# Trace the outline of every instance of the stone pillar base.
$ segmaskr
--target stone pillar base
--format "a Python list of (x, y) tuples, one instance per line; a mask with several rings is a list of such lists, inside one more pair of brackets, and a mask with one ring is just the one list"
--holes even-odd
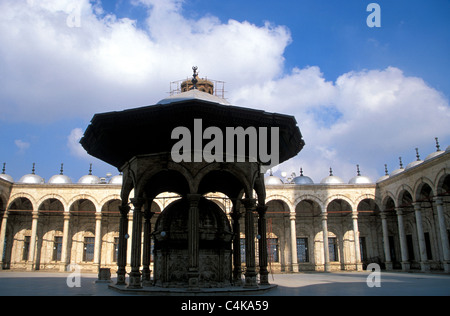
[(385, 262), (385, 267), (387, 271), (392, 271), (393, 269), (393, 263), (391, 262)]
[(424, 272), (429, 272), (431, 271), (431, 267), (429, 263), (425, 262), (420, 262), (421, 267), (421, 271)]
[(260, 273), (260, 285), (270, 285), (268, 275), (268, 273)]
[(245, 279), (244, 288), (258, 288), (257, 280), (256, 276), (256, 272), (252, 271), (248, 271), (245, 275)]
[(402, 268), (402, 270), (406, 272), (409, 271), (410, 271), (410, 263), (408, 262), (401, 262)]
[(196, 271), (190, 271), (192, 272), (188, 272), (188, 284), (189, 290), (195, 290), (199, 289), (199, 273)]
[(129, 283), (128, 288), (131, 289), (138, 289), (142, 288), (141, 277), (140, 273), (138, 272), (131, 272), (129, 275)]
[(445, 260), (444, 265), (443, 263), (445, 273), (450, 273), (450, 262), (446, 261)]

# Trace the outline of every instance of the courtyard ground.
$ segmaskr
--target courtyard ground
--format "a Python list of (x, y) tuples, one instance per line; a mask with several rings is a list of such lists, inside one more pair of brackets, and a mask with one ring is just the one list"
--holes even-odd
[[(450, 296), (450, 275), (442, 274), (435, 274), (392, 272), (382, 272), (376, 277), (365, 270), (364, 272), (316, 273), (280, 274), (269, 275), (270, 284), (274, 284), (278, 286), (269, 292), (261, 295), (261, 297), (274, 296)], [(106, 283), (96, 283), (97, 275), (84, 273), (77, 275), (66, 273), (0, 271), (0, 296), (125, 296), (130, 295), (111, 290)], [(115, 274), (111, 280), (115, 281)]]

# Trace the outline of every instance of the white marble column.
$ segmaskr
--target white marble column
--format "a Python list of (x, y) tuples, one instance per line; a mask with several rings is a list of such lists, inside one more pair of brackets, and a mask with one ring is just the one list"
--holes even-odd
[(297, 249), (297, 244), (296, 223), (296, 215), (295, 211), (290, 213), (290, 224), (291, 244), (291, 252), (292, 260), (291, 258), (292, 266), (292, 272), (299, 272), (298, 260)]
[(400, 208), (396, 208), (398, 223), (398, 227), (400, 242), (401, 252), (402, 262), (401, 260), (402, 270), (404, 271), (408, 271), (410, 270), (410, 266), (407, 246), (405, 228), (404, 230), (403, 212)]
[(101, 224), (102, 214), (100, 213), (96, 213), (95, 217), (96, 223), (95, 230), (95, 234), (94, 253), (94, 265), (98, 267), (100, 267), (100, 263), (101, 243), (102, 239), (101, 232)]
[(325, 273), (330, 271), (330, 266), (329, 249), (328, 238), (327, 219), (327, 213), (323, 212), (325, 213), (322, 213), (322, 220), (323, 238), (323, 242), (324, 262), (324, 269)]
[(353, 211), (352, 215), (353, 227), (355, 251), (355, 260), (356, 270), (358, 271), (362, 271), (361, 253), (360, 248), (359, 236), (358, 219), (358, 213)]
[(389, 270), (393, 270), (393, 265), (390, 252), (389, 238), (389, 234), (387, 222), (387, 216), (384, 210), (381, 213), (382, 228), (383, 238), (383, 242), (385, 257), (385, 262), (386, 270), (391, 271)]
[(60, 271), (62, 272), (66, 271), (68, 263), (68, 255), (69, 251), (68, 247), (69, 243), (69, 233), (70, 213), (65, 211), (64, 216), (63, 233), (63, 237), (61, 253), (61, 260)]
[(8, 216), (9, 212), (5, 211), (3, 216), (0, 231), (0, 270), (4, 269), (3, 268), (3, 259), (4, 261), (3, 255), (4, 251), (6, 244), (5, 246), (6, 233)]
[(414, 206), (416, 222), (417, 232), (419, 247), (420, 257), (420, 261), (421, 269), (423, 272), (430, 271), (430, 264), (426, 261), (428, 261), (425, 241), (423, 227), (421, 210), (420, 203), (414, 203), (413, 206)]
[(438, 219), (440, 235), (441, 243), (443, 251), (443, 261), (444, 269), (446, 273), (450, 273), (450, 249), (447, 230), (445, 219), (444, 215), (443, 202), (442, 198), (439, 197), (435, 197), (434, 200), (436, 204), (437, 210)]
[(32, 214), (32, 231), (30, 241), (30, 246), (28, 259), (27, 266), (27, 270), (29, 271), (36, 270), (35, 261), (35, 256), (37, 240), (37, 227), (39, 215), (37, 211), (33, 211)]

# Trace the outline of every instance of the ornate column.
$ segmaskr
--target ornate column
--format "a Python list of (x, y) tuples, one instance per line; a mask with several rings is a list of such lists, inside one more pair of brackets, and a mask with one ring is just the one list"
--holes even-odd
[(142, 280), (144, 286), (151, 286), (151, 272), (150, 268), (151, 250), (151, 219), (153, 216), (155, 214), (150, 211), (151, 203), (149, 200), (149, 206), (145, 209), (144, 214), (144, 234), (143, 257), (143, 261)]
[(239, 209), (239, 205), (234, 201), (231, 216), (233, 223), (233, 231), (234, 235), (233, 242), (233, 284), (236, 286), (242, 286), (242, 277), (241, 258), (240, 245), (241, 247), (240, 240), (241, 242), (240, 235), (240, 225), (239, 221), (242, 215)]
[(385, 257), (385, 262), (386, 270), (389, 270), (387, 271), (393, 270), (393, 264), (391, 259), (389, 241), (389, 235), (387, 223), (387, 216), (384, 210), (381, 213), (382, 228), (383, 236), (383, 241)]
[(328, 241), (327, 219), (327, 213), (323, 211), (322, 216), (322, 221), (323, 237), (323, 241), (324, 261), (324, 271), (329, 273), (330, 269), (329, 248)]
[(123, 206), (119, 206), (120, 215), (119, 230), (118, 253), (118, 259), (117, 281), (116, 285), (126, 285), (126, 274), (127, 244), (127, 240), (126, 236), (128, 236), (128, 214), (131, 208), (127, 205)]
[(255, 208), (256, 200), (247, 198), (242, 200), (246, 210), (245, 213), (245, 240), (246, 250), (245, 248), (246, 256), (246, 264), (245, 281), (244, 288), (253, 288), (258, 286), (256, 280), (256, 267), (255, 260), (254, 225), (253, 211)]
[(101, 232), (101, 224), (102, 214), (100, 213), (96, 213), (95, 216), (96, 223), (95, 228), (95, 234), (94, 253), (94, 265), (98, 268), (100, 267), (100, 263), (101, 243), (102, 239)]
[(260, 282), (261, 285), (269, 285), (267, 265), (268, 265), (267, 242), (266, 223), (266, 219), (267, 205), (259, 205), (256, 209), (259, 215), (258, 222), (258, 234), (260, 238), (258, 244), (259, 250)]
[(35, 255), (37, 239), (37, 228), (38, 220), (39, 216), (38, 211), (33, 211), (32, 214), (32, 231), (30, 241), (30, 248), (28, 260), (27, 265), (27, 271), (31, 271), (36, 269), (35, 262)]
[(361, 253), (360, 248), (359, 236), (358, 219), (358, 213), (356, 212), (352, 212), (353, 230), (354, 235), (355, 253), (355, 263), (357, 271), (362, 271)]
[(69, 212), (65, 212), (64, 214), (63, 235), (62, 245), (61, 256), (61, 262), (60, 271), (62, 272), (66, 271), (68, 263), (68, 258), (69, 250), (68, 252), (69, 240), (69, 230), (70, 216), (71, 216)]
[(446, 224), (444, 214), (443, 205), (443, 201), (441, 197), (435, 197), (434, 200), (436, 204), (437, 210), (438, 219), (440, 235), (441, 243), (443, 251), (443, 260), (444, 270), (446, 273), (450, 273), (450, 249)]
[(290, 212), (290, 224), (291, 244), (291, 254), (292, 260), (291, 258), (292, 266), (292, 272), (299, 272), (298, 262), (297, 247), (296, 223), (296, 215), (295, 210), (294, 212)]
[(133, 215), (132, 245), (131, 248), (131, 271), (129, 274), (129, 283), (128, 288), (136, 289), (137, 288), (142, 288), (140, 268), (141, 264), (141, 248), (142, 226), (142, 207), (145, 203), (145, 199), (141, 198), (134, 198), (130, 200), (134, 206)]
[(401, 252), (402, 260), (401, 265), (402, 263), (402, 268), (405, 272), (410, 270), (410, 266), (407, 247), (406, 236), (404, 228), (403, 216), (403, 212), (400, 208), (396, 208), (398, 223), (399, 236), (400, 240)]
[(188, 226), (188, 248), (189, 266), (188, 270), (189, 288), (191, 289), (195, 289), (199, 288), (199, 210), (198, 206), (201, 196), (200, 194), (188, 194), (187, 197), (189, 203)]
[(423, 272), (430, 271), (430, 264), (426, 261), (428, 261), (426, 249), (425, 239), (423, 229), (422, 217), (420, 203), (413, 203), (414, 208), (415, 212), (416, 221), (417, 233), (419, 245), (420, 257), (420, 261), (421, 269)]
[(5, 247), (5, 242), (7, 225), (7, 221), (9, 213), (8, 211), (5, 211), (2, 220), (2, 222), (0, 230), (0, 271), (1, 269), (2, 271), (4, 262), (2, 261), (4, 260), (3, 255)]

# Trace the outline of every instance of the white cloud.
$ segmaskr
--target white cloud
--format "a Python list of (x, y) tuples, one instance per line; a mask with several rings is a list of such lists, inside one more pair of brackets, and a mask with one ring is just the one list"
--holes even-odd
[(23, 141), (19, 139), (14, 141), (17, 148), (18, 148), (19, 152), (23, 154), (29, 148), (31, 144), (28, 142)]
[(92, 160), (92, 158), (85, 150), (81, 145), (79, 142), (80, 140), (83, 136), (83, 130), (80, 128), (76, 128), (72, 130), (70, 134), (67, 138), (67, 146), (69, 149), (71, 155), (76, 157), (85, 159)]

